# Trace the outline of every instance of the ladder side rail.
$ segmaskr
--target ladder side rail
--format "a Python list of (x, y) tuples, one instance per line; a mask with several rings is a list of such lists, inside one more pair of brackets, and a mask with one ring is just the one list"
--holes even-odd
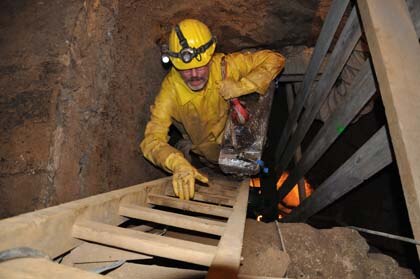
[(247, 209), (249, 190), (249, 180), (247, 179), (241, 183), (241, 188), (240, 188), (236, 203), (226, 225), (224, 233), (219, 242), (218, 247), (208, 272), (207, 278), (211, 279), (222, 278), (237, 278), (240, 265), (244, 231)]

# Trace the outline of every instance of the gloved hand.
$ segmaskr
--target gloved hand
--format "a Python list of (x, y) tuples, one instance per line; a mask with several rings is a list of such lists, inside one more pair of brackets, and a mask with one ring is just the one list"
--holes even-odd
[(248, 79), (244, 77), (239, 81), (236, 81), (232, 79), (226, 79), (221, 81), (220, 86), (219, 93), (225, 100), (238, 97), (244, 95), (251, 93), (256, 91), (257, 88), (255, 84), (253, 83)]
[(195, 178), (204, 183), (208, 183), (208, 178), (200, 173), (199, 173), (197, 169), (192, 166), (181, 154), (174, 153), (169, 155), (166, 161), (167, 167), (172, 170), (173, 174), (173, 178), (172, 182), (175, 195), (184, 200), (188, 200), (194, 197), (195, 187)]

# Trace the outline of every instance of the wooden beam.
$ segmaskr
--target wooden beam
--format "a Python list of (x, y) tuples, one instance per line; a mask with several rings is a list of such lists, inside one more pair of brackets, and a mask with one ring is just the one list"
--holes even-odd
[(99, 279), (104, 278), (102, 275), (59, 264), (49, 260), (42, 258), (21, 258), (0, 263), (0, 278), (15, 279), (23, 279), (21, 278), (30, 279), (60, 278), (67, 279), (74, 278), (95, 279)]
[(204, 203), (200, 202), (192, 201), (180, 200), (179, 198), (175, 198), (161, 195), (149, 194), (147, 199), (149, 203), (157, 205), (163, 206), (185, 210), (204, 214), (222, 217), (228, 218), (232, 212), (232, 208), (222, 206), (218, 206)]
[(152, 222), (190, 230), (208, 233), (221, 236), (223, 233), (226, 223), (202, 218), (195, 217), (159, 210), (154, 209), (142, 206), (132, 205), (122, 205), (119, 210), (119, 214), (128, 217)]
[[(358, 0), (359, 8), (374, 65), (387, 118), (404, 192), (405, 198), (413, 233), (416, 240), (420, 240), (420, 148), (418, 148), (420, 135), (420, 77), (420, 47), (416, 33), (404, 0)], [(420, 257), (420, 246), (416, 247)]]
[(276, 155), (275, 153), (276, 162), (278, 162), (285, 148), (293, 128), (297, 121), (308, 96), (313, 83), (321, 67), (324, 58), (327, 52), (344, 13), (349, 3), (349, 0), (335, 0), (332, 4), (324, 23), (319, 36), (302, 85), (297, 94), (294, 107), (287, 121), (283, 132), (276, 149)]
[(288, 215), (283, 218), (281, 222), (304, 222), (311, 216), (321, 210), (335, 201), (359, 185), (364, 181), (379, 171), (392, 162), (391, 148), (388, 141), (385, 127), (383, 127), (373, 136), (350, 158), (319, 187), (315, 190), (313, 194), (304, 201)]
[(291, 172), (287, 179), (279, 190), (279, 199), (282, 200), (290, 191), (298, 181), (302, 177), (309, 171), (340, 135), (340, 131), (336, 129), (344, 129), (376, 92), (376, 88), (374, 79), (371, 68), (370, 62), (366, 61), (355, 78), (343, 102), (337, 107), (318, 132), (306, 150), (301, 160)]
[[(289, 113), (292, 109), (294, 101), (293, 86), (292, 84), (286, 84), (286, 94)], [(306, 197), (306, 192), (304, 180), (303, 178), (298, 181), (298, 187), (299, 201), (302, 202)], [(294, 162), (296, 165), (300, 161), (302, 157), (301, 146), (299, 145), (294, 156)], [(280, 201), (282, 200), (281, 198)]]
[(360, 37), (361, 35), (361, 30), (360, 25), (355, 8), (354, 7), (339, 38), (339, 39), (330, 57), (324, 73), (321, 80), (317, 84), (311, 96), (305, 111), (299, 122), (298, 128), (292, 137), (281, 159), (276, 168), (276, 173), (280, 175), (286, 169), (296, 150), (302, 141), (319, 111), (323, 103), (338, 77)]
[(222, 278), (237, 278), (240, 264), (241, 255), (244, 231), (248, 201), (249, 187), (249, 179), (242, 181), (237, 200), (233, 208), (233, 211), (227, 223), (224, 234), (220, 239), (217, 251), (215, 255), (208, 273), (207, 278), (211, 279)]
[(216, 251), (216, 247), (188, 241), (171, 238), (142, 232), (118, 227), (88, 220), (79, 220), (73, 227), (72, 233), (73, 237), (85, 240), (120, 248), (156, 256), (178, 260), (206, 266), (210, 265)]

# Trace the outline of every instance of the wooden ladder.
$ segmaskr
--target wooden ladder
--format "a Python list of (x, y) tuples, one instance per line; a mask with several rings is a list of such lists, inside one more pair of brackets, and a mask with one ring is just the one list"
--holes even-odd
[[(67, 226), (67, 218), (63, 223), (66, 229), (62, 234), (71, 236), (70, 238), (80, 244), (80, 240), (137, 252), (149, 255), (177, 260), (209, 267), (208, 278), (237, 278), (240, 264), (248, 197), (248, 181), (240, 181), (221, 176), (209, 174), (210, 181), (208, 186), (196, 186), (196, 192), (194, 200), (186, 201), (174, 197), (170, 178), (161, 179), (155, 186), (151, 181), (144, 187), (134, 186), (138, 191), (123, 189), (72, 202), (55, 207), (61, 209), (73, 222), (71, 226)], [(118, 226), (129, 219), (135, 219), (184, 229), (190, 231), (202, 232), (221, 237), (217, 246), (210, 245), (148, 233)], [(42, 251), (52, 258), (60, 252), (54, 252), (54, 247), (41, 246), (39, 237), (32, 238), (33, 242), (30, 246), (25, 243), (17, 244), (15, 240), (12, 246), (28, 246)], [(45, 270), (56, 270), (49, 265), (57, 265), (49, 260), (38, 265), (45, 265)], [(0, 229), (0, 238), (7, 242), (10, 235)], [(5, 222), (31, 213), (0, 221), (0, 228), (4, 228)], [(50, 216), (55, 219), (53, 226), (59, 226), (60, 219), (56, 216)], [(62, 268), (68, 268), (69, 275), (74, 273), (74, 268), (60, 266), (60, 273)], [(184, 215), (183, 213), (194, 212), (196, 216)], [(7, 262), (0, 265), (0, 275), (4, 266)], [(52, 208), (48, 208), (31, 214), (47, 211)], [(18, 278), (13, 276), (7, 272), (8, 278)], [(49, 228), (37, 228), (47, 232)], [(50, 233), (46, 232), (44, 236), (48, 237)], [(24, 218), (26, 222), (32, 218)], [(43, 219), (41, 223), (48, 223)], [(177, 213), (172, 212), (176, 208)], [(45, 216), (50, 214), (40, 214)]]

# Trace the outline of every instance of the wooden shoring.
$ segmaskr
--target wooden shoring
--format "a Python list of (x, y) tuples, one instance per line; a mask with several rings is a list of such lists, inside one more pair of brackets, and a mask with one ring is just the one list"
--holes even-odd
[(345, 98), (326, 121), (306, 150), (302, 158), (297, 165), (291, 172), (287, 179), (279, 190), (279, 196), (280, 200), (284, 198), (294, 186), (300, 178), (304, 176), (315, 164), (339, 136), (341, 132), (351, 121), (376, 92), (376, 87), (369, 60), (366, 60), (359, 72), (353, 81), (348, 93)]
[[(384, 106), (402, 185), (413, 233), (416, 240), (420, 240), (420, 150), (419, 146), (420, 128), (420, 48), (417, 36), (405, 2), (404, 0), (357, 0), (373, 62)], [(420, 247), (417, 245), (417, 251), (420, 257)]]
[[(290, 113), (293, 107), (294, 100), (293, 85), (289, 83), (287, 84), (286, 85), (286, 94), (287, 102), (289, 113)], [(303, 178), (298, 180), (298, 187), (299, 201), (302, 202), (306, 197), (306, 193), (304, 180)], [(298, 164), (302, 157), (301, 147), (299, 145), (294, 156), (294, 160), (295, 164)], [(295, 130), (296, 126), (295, 128), (292, 130)]]
[(361, 29), (355, 7), (353, 9), (330, 57), (324, 73), (321, 79), (317, 84), (310, 98), (311, 102), (309, 102), (307, 107), (300, 120), (295, 133), (293, 134), (289, 143), (276, 168), (276, 172), (279, 176), (286, 169), (296, 150), (302, 141), (305, 135), (309, 129), (316, 116), (343, 68), (361, 35)]
[(392, 155), (385, 127), (383, 127), (377, 132), (336, 171), (324, 182), (317, 188), (315, 192), (289, 214), (282, 219), (283, 222), (303, 222), (316, 213), (341, 197), (356, 187), (364, 181), (385, 167), (392, 162)]
[(292, 131), (292, 129), (296, 123), (308, 96), (313, 83), (318, 74), (326, 54), (334, 37), (334, 35), (338, 27), (342, 17), (349, 3), (349, 0), (335, 0), (332, 5), (323, 25), (306, 73), (302, 85), (298, 91), (293, 109), (287, 121), (275, 152), (275, 161), (278, 162), (285, 148)]
[(247, 180), (241, 183), (237, 200), (233, 208), (233, 211), (226, 225), (224, 233), (219, 242), (217, 250), (210, 267), (207, 278), (212, 279), (225, 278), (227, 279), (232, 278), (237, 278), (240, 265), (243, 239), (245, 224), (249, 191), (249, 181)]

